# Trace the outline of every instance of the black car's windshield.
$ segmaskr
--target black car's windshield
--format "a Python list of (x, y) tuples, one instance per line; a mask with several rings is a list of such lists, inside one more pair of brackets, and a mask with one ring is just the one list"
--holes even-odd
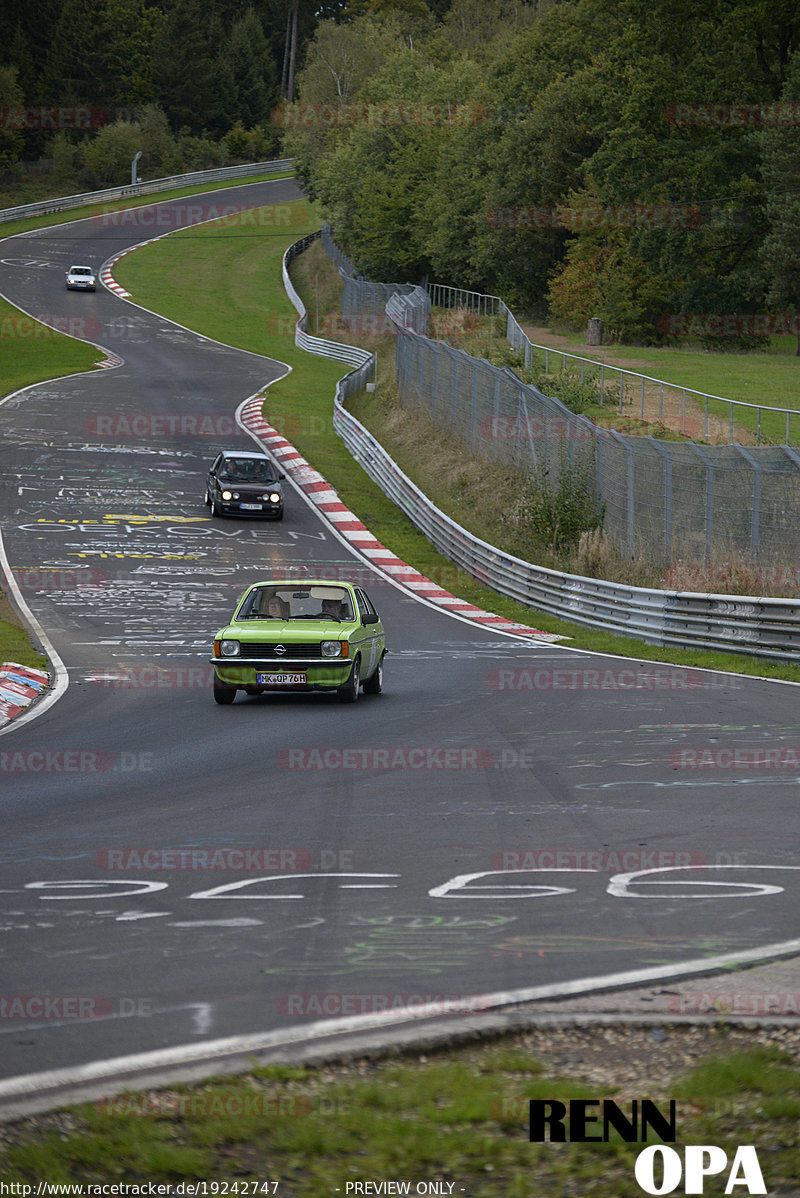
[(292, 586), (272, 587), (256, 587), (246, 595), (236, 615), (236, 620), (251, 619), (298, 620), (329, 620), (333, 622), (352, 621), (354, 617), (352, 603), (349, 592), (338, 586), (313, 585), (306, 587)]
[(229, 458), (224, 460), (218, 472), (220, 478), (229, 482), (248, 483), (272, 483), (276, 481), (274, 470), (269, 462), (250, 459), (241, 459)]

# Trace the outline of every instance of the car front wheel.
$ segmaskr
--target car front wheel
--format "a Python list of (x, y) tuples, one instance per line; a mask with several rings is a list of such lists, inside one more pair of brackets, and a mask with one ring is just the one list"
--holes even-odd
[(360, 683), (360, 660), (357, 656), (354, 661), (350, 676), (347, 683), (337, 690), (337, 697), (340, 702), (357, 702)]
[(229, 686), (218, 679), (215, 674), (213, 685), (213, 694), (215, 702), (221, 705), (228, 705), (234, 702), (237, 688)]

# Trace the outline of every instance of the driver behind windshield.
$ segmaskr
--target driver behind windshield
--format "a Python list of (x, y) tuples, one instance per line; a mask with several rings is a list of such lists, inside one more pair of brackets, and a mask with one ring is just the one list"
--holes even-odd
[(320, 611), (317, 618), (333, 618), (341, 620), (345, 620), (350, 619), (350, 605), (346, 598), (330, 597), (322, 599)]
[(228, 481), (238, 481), (243, 482), (248, 481), (269, 483), (275, 480), (269, 463), (244, 459), (225, 459), (220, 475)]

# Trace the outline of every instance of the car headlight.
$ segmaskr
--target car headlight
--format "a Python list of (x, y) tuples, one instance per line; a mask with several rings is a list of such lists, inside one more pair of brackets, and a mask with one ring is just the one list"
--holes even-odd
[(344, 642), (338, 641), (321, 641), (321, 655), (324, 657), (338, 657), (348, 655), (344, 651)]
[(232, 493), (228, 490), (224, 490), (221, 494), (222, 500), (228, 501), (232, 499)]
[[(270, 502), (275, 503), (280, 502), (281, 498), (280, 493), (274, 492), (270, 493), (268, 497)], [(267, 496), (264, 497), (266, 500)]]
[(222, 657), (232, 657), (240, 655), (240, 643), (236, 640), (223, 639), (220, 644), (220, 652)]

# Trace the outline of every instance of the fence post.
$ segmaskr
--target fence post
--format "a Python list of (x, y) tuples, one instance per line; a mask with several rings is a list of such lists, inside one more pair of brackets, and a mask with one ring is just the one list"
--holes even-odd
[(759, 532), (761, 488), (761, 477), (762, 471), (760, 463), (740, 443), (735, 443), (734, 446), (749, 464), (753, 472), (753, 485), (751, 523), (751, 552), (756, 559), (759, 554)]
[(672, 459), (668, 451), (653, 436), (648, 436), (647, 439), (651, 445), (662, 457), (664, 468), (664, 539), (665, 561), (669, 564), (672, 554)]
[(437, 418), (437, 410), (439, 367), (441, 352), (438, 346), (436, 346), (433, 355), (434, 360), (433, 365), (433, 375), (430, 400), (430, 412), (432, 420), (435, 422)]
[(478, 421), (477, 417), (478, 409), (478, 386), (479, 378), (477, 369), (473, 367), (472, 374), (471, 403), (471, 429), (470, 444), (475, 452), (478, 439)]
[(705, 563), (709, 563), (711, 559), (711, 554), (713, 531), (714, 476), (714, 468), (713, 463), (706, 451), (694, 442), (689, 442), (691, 446), (704, 463), (706, 471), (705, 518)]
[(453, 431), (458, 427), (457, 409), (458, 395), (458, 377), (459, 355), (455, 352), (452, 357), (451, 396), (451, 415), (450, 426)]

